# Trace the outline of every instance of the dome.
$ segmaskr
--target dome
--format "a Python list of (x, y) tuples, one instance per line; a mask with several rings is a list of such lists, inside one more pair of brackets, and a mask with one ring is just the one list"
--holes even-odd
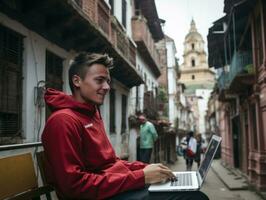
[(186, 36), (185, 38), (185, 42), (191, 40), (203, 41), (203, 39), (200, 33), (197, 32), (196, 24), (195, 23), (193, 19), (192, 19), (189, 32)]

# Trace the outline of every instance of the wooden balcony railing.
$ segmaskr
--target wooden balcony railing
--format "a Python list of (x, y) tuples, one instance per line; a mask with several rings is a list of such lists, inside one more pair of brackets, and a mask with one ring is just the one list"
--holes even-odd
[(145, 18), (140, 16), (135, 16), (137, 17), (132, 18), (132, 24), (133, 34), (133, 38), (136, 43), (140, 43), (144, 44), (144, 45), (152, 58), (158, 67), (160, 66), (160, 62), (159, 57), (154, 41), (150, 32), (147, 25)]
[(110, 7), (107, 5), (105, 1), (101, 0), (74, 0), (77, 4), (96, 26), (98, 26), (100, 30), (104, 33), (109, 40), (124, 57), (134, 66), (136, 65), (136, 47), (128, 37), (125, 30), (124, 29), (115, 17), (111, 15)]
[(252, 52), (247, 51), (245, 52), (236, 52), (233, 56), (230, 66), (230, 70), (228, 75), (229, 77), (229, 81), (230, 85), (231, 83), (236, 76), (240, 74), (244, 74), (249, 73), (246, 70), (246, 66), (247, 66), (253, 63), (252, 58)]
[(97, 12), (98, 20), (98, 24), (103, 31), (108, 35), (109, 38), (110, 34), (109, 36), (110, 32), (110, 10), (108, 6), (106, 5), (104, 1), (98, 1), (98, 14)]
[(102, 0), (75, 0), (76, 3), (91, 20), (94, 24), (98, 26), (104, 32), (109, 39), (110, 36), (110, 28), (111, 30), (110, 23), (110, 9), (106, 2)]
[(110, 39), (112, 43), (119, 51), (124, 57), (128, 59), (133, 66), (136, 66), (136, 48), (132, 41), (128, 38), (125, 31), (115, 17), (112, 17), (111, 24), (111, 35)]
[(135, 66), (136, 66), (136, 48), (132, 41), (130, 39), (129, 41), (129, 59), (131, 63)]

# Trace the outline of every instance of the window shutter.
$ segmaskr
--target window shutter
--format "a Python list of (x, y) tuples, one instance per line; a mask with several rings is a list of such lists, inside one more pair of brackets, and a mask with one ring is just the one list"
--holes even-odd
[(21, 118), (22, 90), (22, 73), (21, 75), (22, 67), (22, 54), (23, 46), (22, 39), (23, 37), (15, 32), (3, 26), (0, 26), (0, 89), (0, 136), (5, 136), (16, 135), (20, 133), (21, 125)]
[[(46, 86), (47, 88), (51, 88), (62, 91), (63, 87), (62, 73), (63, 71), (63, 59), (53, 53), (49, 51), (46, 51)], [(50, 116), (51, 112), (46, 105), (46, 119)]]

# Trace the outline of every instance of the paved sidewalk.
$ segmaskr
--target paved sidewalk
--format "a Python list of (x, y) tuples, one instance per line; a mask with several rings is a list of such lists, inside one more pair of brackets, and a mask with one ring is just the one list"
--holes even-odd
[(235, 170), (231, 168), (225, 167), (221, 162), (221, 160), (214, 160), (211, 167), (213, 171), (224, 184), (231, 190), (247, 190), (248, 188), (248, 184), (245, 178), (239, 173)]
[[(227, 168), (221, 164), (221, 160), (214, 160), (201, 190), (203, 192), (208, 195), (209, 199), (220, 200), (260, 200), (264, 199), (254, 191), (249, 188), (247, 183), (245, 179), (235, 170)], [(174, 171), (184, 171), (186, 168), (185, 161), (183, 157), (179, 157), (175, 164), (168, 166)], [(197, 170), (196, 163), (193, 163), (193, 170)]]

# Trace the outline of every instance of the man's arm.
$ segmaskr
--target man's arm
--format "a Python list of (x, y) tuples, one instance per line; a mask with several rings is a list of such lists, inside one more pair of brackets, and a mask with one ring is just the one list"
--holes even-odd
[[(127, 168), (131, 170), (132, 171), (133, 171), (145, 168), (148, 164), (146, 164), (142, 162), (138, 161), (130, 162), (123, 160), (121, 160)], [(118, 159), (120, 160), (119, 157)]]
[(86, 167), (82, 159), (82, 139), (80, 135), (81, 131), (79, 122), (74, 120), (71, 116), (65, 114), (61, 114), (49, 120), (43, 134), (42, 139), (44, 150), (48, 160), (48, 164), (54, 180), (56, 188), (64, 195), (69, 198), (90, 199), (104, 199), (130, 189), (136, 189), (144, 187), (145, 181), (143, 169), (133, 171), (129, 171), (124, 168), (119, 169), (122, 165), (117, 166), (115, 165), (112, 167), (119, 167), (118, 172), (114, 174), (112, 170), (106, 169), (97, 173), (89, 172)]
[(152, 134), (154, 142), (155, 141), (157, 140), (158, 136), (157, 132), (153, 124), (151, 123), (150, 122), (149, 129)]

